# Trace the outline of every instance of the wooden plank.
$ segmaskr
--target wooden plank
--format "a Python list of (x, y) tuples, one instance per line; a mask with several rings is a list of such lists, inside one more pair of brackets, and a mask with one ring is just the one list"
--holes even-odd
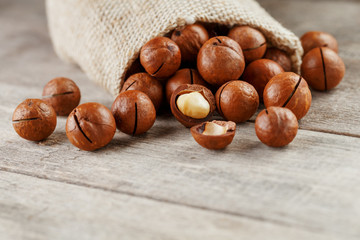
[[(118, 133), (110, 145), (96, 152), (86, 152), (76, 149), (67, 141), (64, 130), (65, 119), (60, 119), (56, 133), (46, 141), (37, 144), (20, 139), (10, 128), (6, 132), (7, 140), (0, 144), (1, 159), (0, 169), (48, 179), (138, 196), (155, 200), (169, 202), (202, 209), (255, 219), (306, 230), (331, 234), (335, 236), (360, 237), (360, 205), (357, 200), (360, 196), (360, 139), (351, 137), (300, 130), (298, 136), (290, 146), (282, 149), (267, 148), (256, 139), (252, 122), (239, 126), (233, 144), (223, 151), (210, 151), (200, 148), (193, 140), (188, 129), (183, 128), (174, 120), (164, 117), (159, 119), (153, 129), (146, 135), (135, 138)], [(4, 129), (3, 121), (0, 129)]]
[[(190, 136), (189, 131), (183, 128), (169, 115), (161, 116), (148, 134), (134, 138), (117, 133), (115, 139), (107, 148), (91, 153), (78, 150), (67, 141), (64, 129), (65, 118), (60, 118), (56, 131), (48, 140), (37, 144), (20, 139), (11, 127), (11, 114), (16, 105), (28, 97), (39, 97), (44, 84), (53, 77), (64, 75), (76, 80), (82, 91), (82, 102), (95, 101), (110, 106), (113, 98), (87, 80), (80, 69), (64, 64), (54, 56), (45, 28), (42, 1), (37, 4), (6, 4), (0, 8), (1, 35), (0, 64), (2, 68), (0, 72), (0, 108), (2, 112), (0, 116), (0, 169), (8, 171), (110, 191), (114, 194), (123, 193), (149, 199), (181, 205), (239, 218), (244, 217), (280, 227), (287, 227), (299, 231), (309, 231), (329, 237), (343, 239), (360, 238), (359, 220), (360, 208), (358, 201), (360, 194), (359, 138), (301, 130), (297, 138), (290, 146), (283, 149), (271, 149), (261, 144), (256, 138), (252, 123), (240, 124), (234, 142), (227, 150), (216, 152), (200, 149)], [(356, 81), (359, 48), (350, 49), (358, 45), (354, 38), (358, 33), (353, 31), (354, 23), (343, 20), (347, 24), (333, 23), (339, 30), (342, 25), (342, 47), (350, 46), (348, 50), (343, 52), (348, 69), (347, 77), (337, 90), (325, 96), (316, 97), (311, 112), (301, 123), (301, 127), (357, 136), (359, 129), (359, 113), (355, 111), (359, 97)], [(283, 16), (283, 22), (289, 22), (298, 34), (305, 21), (303, 17), (298, 17), (299, 10), (305, 10), (305, 4), (298, 2), (276, 1), (269, 9), (278, 18)], [(359, 4), (331, 2), (331, 6), (341, 12), (345, 9), (354, 20), (357, 16), (353, 9), (357, 9)], [(56, 192), (60, 198), (58, 205), (71, 198), (60, 192)], [(288, 5), (286, 14), (275, 9), (282, 4)], [(309, 7), (307, 13), (314, 18), (320, 15)], [(48, 213), (48, 219), (56, 220), (56, 210)], [(328, 5), (314, 3), (317, 10)], [(54, 191), (44, 184), (44, 192)], [(6, 220), (3, 226), (15, 226)], [(89, 211), (96, 211), (96, 206), (89, 206)], [(12, 208), (4, 206), (10, 211), (9, 216), (13, 216)], [(135, 230), (128, 230), (128, 234), (136, 234)], [(325, 24), (318, 20), (319, 28)], [(175, 224), (177, 219), (167, 219)], [(318, 120), (313, 115), (321, 114)], [(46, 201), (43, 194), (39, 199)], [(34, 180), (29, 177), (29, 185)], [(101, 227), (106, 228), (108, 221)], [(20, 193), (14, 192), (14, 198)], [(37, 189), (34, 184), (31, 189)]]
[(170, 204), (115, 193), (56, 182), (43, 180), (16, 174), (0, 172), (0, 187), (2, 194), (0, 194), (0, 235), (2, 240), (53, 239), (99, 239), (158, 239), (237, 239), (241, 236), (247, 239), (263, 239), (271, 236), (277, 239), (333, 239), (319, 234), (289, 227), (250, 219), (243, 218)]

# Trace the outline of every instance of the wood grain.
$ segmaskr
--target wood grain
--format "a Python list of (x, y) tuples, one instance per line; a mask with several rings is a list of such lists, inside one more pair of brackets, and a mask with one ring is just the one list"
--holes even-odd
[[(110, 145), (98, 151), (86, 152), (78, 150), (67, 141), (64, 128), (66, 119), (62, 117), (58, 118), (58, 125), (53, 135), (45, 141), (37, 143), (29, 142), (18, 137), (11, 127), (11, 115), (16, 106), (26, 98), (39, 97), (46, 82), (57, 76), (65, 76), (74, 79), (82, 91), (82, 102), (95, 101), (110, 107), (114, 98), (90, 81), (77, 67), (62, 63), (54, 54), (46, 28), (43, 2), (39, 0), (0, 0), (0, 90), (0, 180), (0, 236), (6, 235), (3, 239), (66, 239), (72, 237), (71, 233), (77, 234), (79, 239), (116, 239), (120, 234), (130, 239), (147, 237), (151, 239), (220, 239), (263, 239), (272, 236), (276, 239), (360, 239), (360, 204), (357, 200), (360, 196), (360, 114), (357, 106), (360, 99), (359, 77), (360, 53), (358, 23), (359, 2), (260, 0), (261, 4), (286, 26), (300, 35), (307, 30), (319, 29), (333, 33), (339, 39), (340, 53), (347, 67), (346, 77), (336, 90), (327, 93), (313, 92), (313, 104), (309, 114), (300, 122), (301, 129), (293, 143), (282, 149), (269, 148), (260, 143), (256, 137), (253, 123), (239, 124), (233, 144), (223, 151), (211, 151), (200, 148), (192, 138), (188, 129), (184, 128), (168, 114), (162, 114), (148, 134), (136, 138), (117, 133)], [(322, 10), (329, 14), (319, 14)]]
[(275, 224), (200, 210), (145, 199), (62, 183), (38, 179), (12, 173), (0, 172), (0, 188), (4, 194), (0, 194), (0, 233), (1, 239), (21, 240), (36, 239), (40, 240), (73, 239), (79, 240), (86, 239), (120, 239), (124, 240), (143, 239), (155, 240), (198, 239), (237, 239), (241, 236), (247, 239), (263, 239), (270, 236), (276, 239), (330, 239), (319, 234), (284, 226), (279, 226)]

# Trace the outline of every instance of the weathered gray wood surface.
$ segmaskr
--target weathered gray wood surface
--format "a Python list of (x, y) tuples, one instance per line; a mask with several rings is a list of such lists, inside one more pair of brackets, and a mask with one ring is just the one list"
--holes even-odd
[(82, 92), (82, 102), (96, 101), (110, 107), (114, 98), (89, 81), (80, 69), (63, 63), (54, 55), (47, 32), (43, 4), (40, 0), (23, 1), (0, 0), (0, 119), (0, 239), (277, 239), (360, 239), (360, 233), (360, 119), (358, 104), (360, 99), (360, 59), (359, 2), (317, 1), (308, 1), (264, 0), (260, 1), (276, 18), (299, 35), (308, 30), (319, 29), (333, 33), (339, 40), (340, 54), (344, 59), (347, 69), (346, 78), (336, 90), (328, 93), (313, 92), (314, 99), (310, 113), (300, 122), (301, 129), (293, 143), (282, 149), (267, 148), (257, 140), (252, 122), (239, 125), (233, 144), (223, 151), (210, 151), (200, 148), (194, 141), (189, 132), (167, 114), (161, 115), (148, 134), (133, 138), (117, 132), (110, 145), (98, 151), (88, 153), (77, 149), (68, 142), (64, 128), (66, 118), (59, 118), (57, 129), (48, 140), (38, 143), (28, 142), (18, 137), (11, 127), (11, 116), (15, 106), (27, 97), (40, 97), (44, 83), (56, 76), (66, 76), (76, 80)]

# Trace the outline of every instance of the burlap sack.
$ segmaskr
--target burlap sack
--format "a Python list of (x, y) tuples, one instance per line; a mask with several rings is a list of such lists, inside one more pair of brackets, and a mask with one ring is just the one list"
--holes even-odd
[(47, 0), (47, 13), (50, 32), (55, 49), (60, 58), (66, 61), (77, 64), (84, 70), (88, 77), (101, 85), (115, 95), (119, 93), (124, 80), (125, 72), (138, 56), (141, 48), (147, 41), (157, 36), (164, 35), (179, 26), (196, 22), (212, 22), (232, 26), (236, 24), (252, 26), (262, 31), (270, 44), (286, 51), (291, 55), (295, 71), (298, 71), (301, 61), (302, 49), (299, 39), (291, 32), (283, 27), (275, 20), (254, 0)]

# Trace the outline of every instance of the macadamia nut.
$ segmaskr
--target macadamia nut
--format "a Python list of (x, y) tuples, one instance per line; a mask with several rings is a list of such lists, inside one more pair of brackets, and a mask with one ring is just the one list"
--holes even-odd
[(213, 122), (207, 122), (205, 125), (204, 132), (202, 134), (206, 135), (215, 136), (222, 135), (226, 133), (227, 131), (227, 126), (222, 126)]
[(210, 106), (209, 102), (205, 99), (203, 95), (198, 92), (195, 92), (197, 91), (185, 94), (179, 96), (177, 100), (177, 106), (181, 112), (185, 115), (196, 119), (200, 119), (204, 118), (209, 115), (210, 110)]

